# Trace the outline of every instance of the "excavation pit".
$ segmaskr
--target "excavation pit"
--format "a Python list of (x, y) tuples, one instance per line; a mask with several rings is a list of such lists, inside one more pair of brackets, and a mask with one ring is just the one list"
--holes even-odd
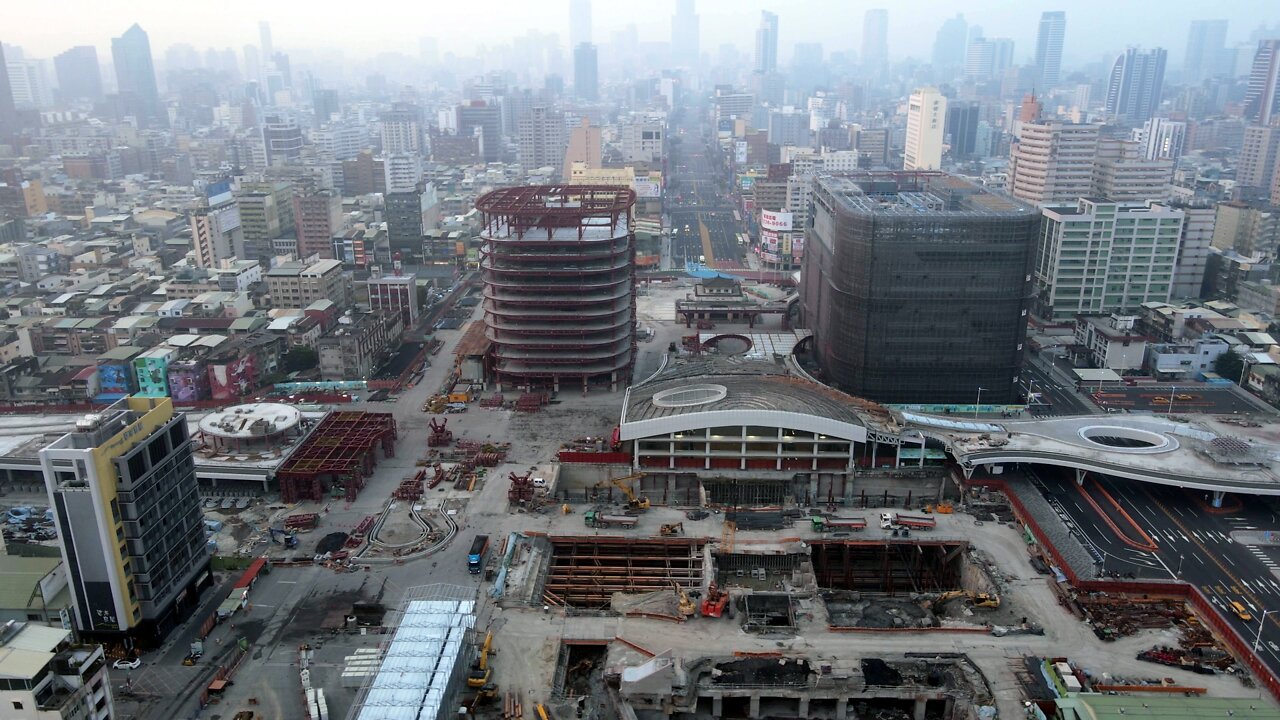
[(609, 609), (615, 593), (642, 594), (671, 590), (674, 597), (673, 584), (688, 593), (696, 593), (702, 587), (705, 570), (703, 548), (706, 538), (635, 538), (620, 536), (595, 536), (589, 537), (558, 536), (549, 538), (552, 550), (543, 593), (544, 603), (584, 610), (604, 611)]

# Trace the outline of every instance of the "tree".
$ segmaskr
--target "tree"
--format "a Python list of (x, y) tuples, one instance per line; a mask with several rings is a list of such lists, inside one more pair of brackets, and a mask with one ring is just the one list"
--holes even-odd
[(1242, 356), (1235, 352), (1231, 351), (1227, 351), (1218, 356), (1214, 362), (1214, 372), (1224, 378), (1238, 383), (1241, 379), (1244, 368), (1244, 360)]
[(314, 349), (302, 346), (294, 346), (287, 351), (282, 359), (283, 370), (287, 373), (309, 370), (316, 367), (319, 361), (318, 354)]

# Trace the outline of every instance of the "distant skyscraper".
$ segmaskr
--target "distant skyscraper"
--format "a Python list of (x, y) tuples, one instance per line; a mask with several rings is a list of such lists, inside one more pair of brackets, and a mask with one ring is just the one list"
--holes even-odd
[(87, 100), (94, 102), (101, 100), (103, 94), (101, 76), (96, 50), (93, 46), (76, 46), (54, 57), (54, 64), (61, 97), (64, 102), (75, 100)]
[(1153, 117), (1160, 103), (1167, 52), (1162, 48), (1156, 48), (1146, 51), (1130, 48), (1116, 58), (1110, 75), (1105, 103), (1106, 112), (1124, 122), (1139, 124)]
[(598, 75), (598, 64), (597, 49), (595, 45), (588, 43), (583, 43), (576, 46), (574, 52), (574, 91), (577, 98), (588, 101), (595, 101), (599, 100)]
[(1038, 30), (1035, 62), (1038, 72), (1041, 89), (1047, 89), (1057, 84), (1060, 79), (1066, 22), (1065, 11), (1047, 11), (1042, 14)]
[(112, 54), (118, 89), (121, 95), (132, 94), (143, 117), (142, 124), (167, 125), (166, 117), (162, 114), (148, 35), (135, 23), (120, 36), (112, 39)]
[(700, 20), (695, 11), (694, 0), (677, 0), (676, 11), (672, 18), (672, 30), (671, 34), (672, 50), (672, 56), (679, 64), (688, 65), (696, 64), (700, 55)]
[(263, 57), (269, 60), (275, 55), (270, 24), (265, 21), (259, 21), (260, 45)]
[(520, 120), (518, 130), (518, 148), (520, 164), (527, 171), (544, 167), (561, 168), (565, 156), (566, 140), (564, 114), (552, 108), (541, 105), (531, 108)]
[(1274, 117), (1280, 116), (1280, 40), (1261, 40), (1254, 56), (1248, 80), (1244, 103), (1244, 112), (1246, 119), (1259, 124), (1269, 125)]
[[(17, 130), (17, 119), (16, 110), (8, 77), (7, 70), (0, 73), (0, 143), (7, 143), (9, 139)], [(7, 68), (2, 44), (0, 44), (0, 69)]]
[(986, 80), (1000, 77), (1013, 65), (1014, 43), (1010, 38), (986, 38), (978, 37), (969, 44), (965, 60), (964, 75), (967, 80)]
[(575, 49), (583, 43), (592, 43), (592, 10), (590, 0), (570, 0), (569, 36), (570, 46)]
[(911, 95), (909, 99), (903, 168), (907, 170), (940, 170), (947, 113), (947, 99), (935, 88), (922, 88)]
[(777, 66), (778, 29), (778, 15), (767, 11), (762, 11), (760, 25), (756, 32), (755, 45), (755, 73), (771, 73), (775, 71)]
[(1223, 70), (1223, 62), (1225, 54), (1225, 39), (1228, 23), (1226, 19), (1194, 20), (1190, 24), (1183, 69), (1183, 82), (1194, 83), (1217, 74)]
[(866, 11), (864, 18), (862, 46), (862, 60), (863, 66), (868, 72), (877, 77), (882, 76), (887, 69), (888, 63), (887, 37), (888, 31), (888, 11), (884, 9), (871, 9)]
[(963, 14), (959, 14), (952, 18), (948, 19), (943, 22), (937, 33), (933, 47), (932, 60), (935, 69), (946, 70), (953, 73), (965, 63), (968, 38), (968, 24), (965, 20)]

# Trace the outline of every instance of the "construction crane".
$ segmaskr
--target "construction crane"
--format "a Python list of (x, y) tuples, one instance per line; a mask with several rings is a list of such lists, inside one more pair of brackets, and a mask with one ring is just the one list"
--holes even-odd
[(673, 581), (671, 584), (677, 595), (678, 601), (678, 607), (680, 615), (684, 617), (692, 617), (696, 611), (696, 606), (681, 587)]
[(638, 496), (629, 483), (639, 480), (646, 476), (646, 473), (635, 473), (626, 476), (604, 480), (595, 484), (594, 489), (600, 489), (610, 485), (617, 487), (623, 492), (627, 499), (627, 508), (638, 510), (647, 510), (651, 507), (648, 497)]
[(472, 688), (484, 688), (489, 682), (492, 670), (489, 664), (489, 656), (492, 651), (492, 631), (486, 634), (485, 640), (481, 648), (477, 661), (468, 676), (467, 685)]

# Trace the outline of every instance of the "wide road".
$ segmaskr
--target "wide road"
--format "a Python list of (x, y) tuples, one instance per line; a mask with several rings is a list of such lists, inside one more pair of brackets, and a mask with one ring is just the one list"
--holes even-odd
[(1019, 383), (1024, 392), (1029, 388), (1032, 392), (1039, 393), (1050, 402), (1048, 408), (1041, 407), (1035, 414), (1069, 415), (1094, 413), (1099, 411), (1074, 389), (1073, 385), (1056, 373), (1048, 369), (1034, 356), (1028, 355), (1024, 360)]
[(718, 152), (711, 143), (713, 139), (712, 130), (706, 115), (706, 104), (699, 100), (674, 113), (669, 130), (669, 158), (665, 192), (665, 207), (670, 218), (671, 236), (670, 255), (673, 266), (680, 268), (687, 262), (705, 262), (707, 266), (726, 269), (744, 267), (744, 248), (737, 243), (737, 235), (744, 230), (740, 217), (723, 191), (723, 179), (716, 171), (710, 153)]
[[(1126, 576), (1180, 580), (1195, 585), (1236, 625), (1243, 636), (1252, 644), (1261, 628), (1258, 656), (1275, 672), (1280, 675), (1280, 546), (1259, 544), (1262, 531), (1280, 530), (1280, 519), (1275, 501), (1269, 498), (1227, 495), (1223, 508), (1212, 508), (1207, 495), (1194, 491), (1090, 474), (1082, 488), (1075, 484), (1073, 471), (1038, 468), (1026, 471), (1091, 552), (1104, 572)], [(1253, 617), (1247, 621), (1239, 619), (1229, 605), (1233, 601), (1242, 603)]]

